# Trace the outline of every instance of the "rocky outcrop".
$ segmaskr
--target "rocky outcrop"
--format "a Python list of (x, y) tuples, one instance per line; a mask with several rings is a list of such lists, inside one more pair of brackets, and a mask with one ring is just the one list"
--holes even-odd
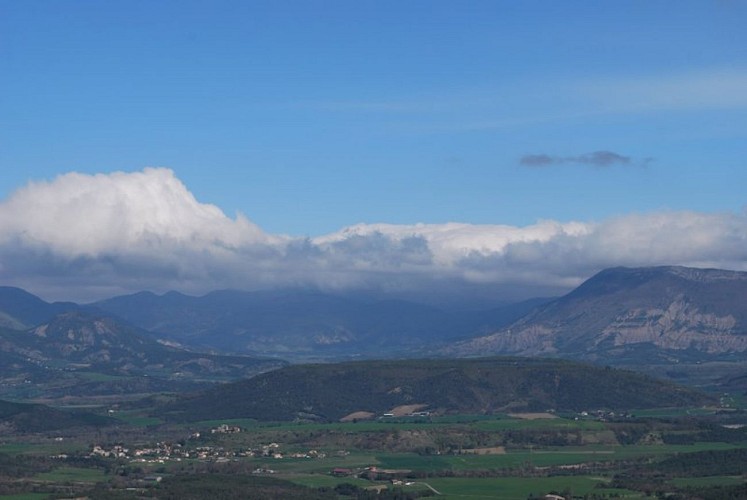
[(672, 302), (666, 310), (656, 308), (650, 309), (635, 309), (617, 318), (608, 327), (603, 330), (600, 339), (611, 338), (614, 345), (619, 346), (634, 343), (647, 342), (664, 349), (694, 349), (710, 353), (741, 352), (747, 350), (747, 335), (739, 335), (738, 323), (733, 315), (720, 316), (710, 313), (702, 313), (699, 309), (684, 298), (680, 297)]

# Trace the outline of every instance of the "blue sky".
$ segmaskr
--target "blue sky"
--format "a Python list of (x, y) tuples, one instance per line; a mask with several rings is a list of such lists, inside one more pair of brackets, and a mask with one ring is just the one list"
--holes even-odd
[[(242, 214), (269, 235), (320, 238), (356, 224), (440, 225), (452, 222), (527, 228), (543, 221), (605, 225), (620, 218), (687, 212), (728, 217), (744, 217), (747, 140), (747, 3), (738, 1), (523, 2), (475, 1), (249, 1), (0, 1), (0, 199), (8, 201), (29, 182), (44, 183), (73, 172), (87, 175), (144, 172), (145, 167), (165, 167), (173, 176), (156, 175), (150, 180), (186, 187), (182, 195), (219, 207), (230, 220)], [(710, 256), (681, 258), (682, 263), (715, 262)], [(745, 261), (733, 256), (722, 264), (741, 268)], [(121, 203), (141, 203), (134, 194)]]

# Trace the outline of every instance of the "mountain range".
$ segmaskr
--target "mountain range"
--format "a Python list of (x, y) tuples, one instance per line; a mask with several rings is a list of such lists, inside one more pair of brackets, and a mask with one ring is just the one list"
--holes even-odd
[(188, 347), (236, 353), (273, 356), (298, 361), (312, 359), (338, 359), (348, 357), (400, 357), (404, 354), (417, 355), (437, 345), (441, 345), (493, 331), (518, 319), (548, 299), (539, 299), (481, 310), (453, 311), (404, 300), (381, 300), (355, 294), (342, 296), (310, 290), (286, 290), (249, 292), (224, 290), (197, 297), (171, 292), (161, 295), (144, 292), (97, 302), (91, 305), (161, 337)]
[(603, 270), (563, 297), (530, 301), (483, 310), (449, 310), (402, 300), (381, 300), (357, 295), (341, 296), (310, 290), (290, 290), (257, 292), (217, 291), (198, 298), (172, 292), (161, 295), (145, 292), (83, 305), (66, 302), (48, 303), (18, 288), (0, 287), (0, 394), (33, 395), (34, 381), (47, 381), (47, 396), (56, 397), (77, 393), (146, 392), (251, 376), (293, 362), (366, 358), (466, 357), (492, 355), (549, 356), (640, 368), (656, 365), (671, 367), (710, 361), (729, 362), (738, 368), (729, 374), (731, 382), (743, 380), (747, 337), (747, 272), (677, 267), (617, 268)]

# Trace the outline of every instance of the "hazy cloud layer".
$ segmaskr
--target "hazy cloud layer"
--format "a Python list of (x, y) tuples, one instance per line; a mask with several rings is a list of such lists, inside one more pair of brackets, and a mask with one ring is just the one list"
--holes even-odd
[(636, 163), (631, 157), (608, 151), (597, 151), (587, 154), (572, 156), (553, 156), (546, 154), (528, 154), (520, 158), (519, 162), (521, 166), (534, 167), (543, 167), (562, 164), (574, 164), (587, 165), (597, 167), (607, 167), (615, 165), (631, 165)]
[(149, 168), (140, 172), (85, 175), (70, 172), (49, 182), (29, 183), (0, 204), (0, 284), (21, 286), (50, 299), (86, 300), (142, 290), (164, 291), (174, 289), (189, 293), (200, 293), (219, 288), (253, 289), (284, 286), (312, 286), (327, 289), (365, 289), (401, 293), (436, 293), (482, 287), (501, 299), (564, 292), (603, 267), (674, 264), (747, 270), (747, 215), (726, 213), (669, 212), (627, 215), (594, 223), (543, 221), (527, 226), (451, 224), (413, 225), (365, 224), (352, 226), (335, 233), (311, 239), (267, 234), (244, 216), (228, 217), (216, 206), (198, 202), (171, 170)]

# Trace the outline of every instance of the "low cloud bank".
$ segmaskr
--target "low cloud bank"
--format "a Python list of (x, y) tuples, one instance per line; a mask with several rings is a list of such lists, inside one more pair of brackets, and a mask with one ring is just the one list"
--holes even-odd
[(416, 296), (420, 293), (459, 293), (464, 290), (485, 290), (502, 300), (521, 299), (530, 296), (564, 292), (603, 268), (615, 266), (681, 265), (747, 270), (747, 215), (730, 213), (665, 212), (622, 216), (598, 222), (570, 222), (542, 221), (530, 226), (448, 224), (416, 225), (362, 224), (312, 239), (268, 234), (244, 216), (228, 217), (216, 206), (198, 202), (171, 169), (149, 168), (139, 172), (90, 175), (74, 173), (62, 175), (49, 182), (31, 182), (0, 203), (0, 280), (3, 284), (23, 287), (48, 299), (90, 300), (147, 289), (157, 291), (175, 290), (197, 294), (220, 288), (254, 289), (301, 286), (333, 290), (355, 289)]

